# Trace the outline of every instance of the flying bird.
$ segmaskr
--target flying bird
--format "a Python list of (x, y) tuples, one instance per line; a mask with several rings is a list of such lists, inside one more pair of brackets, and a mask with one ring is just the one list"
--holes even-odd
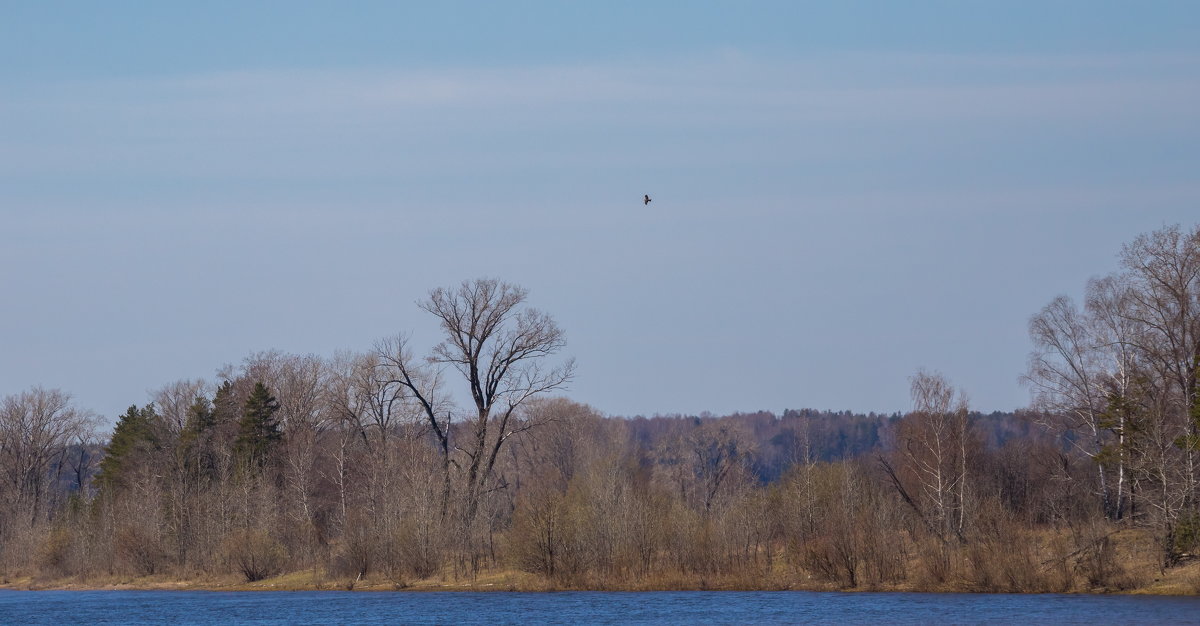
[(648, 205), (652, 200), (651, 199), (648, 195), (644, 195), (644, 205)]

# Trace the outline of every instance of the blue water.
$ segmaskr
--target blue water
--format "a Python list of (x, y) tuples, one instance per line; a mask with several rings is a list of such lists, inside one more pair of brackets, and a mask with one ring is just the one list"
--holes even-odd
[(0, 590), (0, 623), (9, 624), (465, 624), (789, 624), (805, 623), (872, 624), (980, 623), (1039, 624), (1171, 624), (1200, 623), (1200, 598), (1133, 596), (773, 592), (570, 592), (548, 593), (390, 592), (330, 592), (12, 591)]

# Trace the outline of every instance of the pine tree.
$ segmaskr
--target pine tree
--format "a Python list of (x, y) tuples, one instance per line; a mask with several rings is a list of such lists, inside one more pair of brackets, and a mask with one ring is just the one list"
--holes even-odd
[(206, 398), (198, 396), (189, 408), (187, 421), (180, 435), (178, 452), (182, 463), (188, 476), (199, 479), (212, 479), (216, 477), (217, 469), (217, 462), (215, 446), (216, 416), (212, 406)]
[(149, 404), (140, 409), (135, 405), (131, 405), (125, 414), (119, 418), (109, 445), (105, 448), (105, 455), (100, 464), (100, 472), (95, 479), (103, 492), (123, 488), (134, 467), (147, 456), (161, 447), (155, 430), (155, 423), (158, 417), (153, 404)]
[(278, 423), (274, 420), (274, 415), (279, 409), (279, 405), (263, 383), (258, 382), (245, 403), (242, 418), (239, 424), (239, 433), (234, 445), (234, 454), (244, 468), (260, 468), (265, 465), (275, 444), (281, 439)]
[(216, 428), (221, 429), (225, 426), (232, 426), (240, 421), (244, 403), (237, 399), (232, 381), (225, 380), (217, 389), (212, 401), (211, 411), (214, 424)]

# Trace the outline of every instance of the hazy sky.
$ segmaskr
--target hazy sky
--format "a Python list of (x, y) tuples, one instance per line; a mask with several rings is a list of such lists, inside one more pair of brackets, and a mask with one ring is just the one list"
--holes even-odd
[(413, 304), (432, 288), (486, 275), (518, 283), (563, 326), (580, 369), (568, 395), (613, 415), (798, 408), (892, 411), (909, 408), (908, 377), (921, 367), (943, 372), (984, 411), (1024, 406), (1028, 317), (1059, 293), (1080, 294), (1088, 277), (1111, 272), (1122, 243), (1165, 224), (1200, 222), (1200, 3), (1110, 2), (526, 2), (2, 2), (0, 10), (0, 397), (37, 385), (62, 388), (110, 419), (166, 382), (203, 376), (263, 349), (330, 355), (337, 350), (368, 350), (376, 339), (406, 330), (424, 348), (436, 342), (436, 324)]

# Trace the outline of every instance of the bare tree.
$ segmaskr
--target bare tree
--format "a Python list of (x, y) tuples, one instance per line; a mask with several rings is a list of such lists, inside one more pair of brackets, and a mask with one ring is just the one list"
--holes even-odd
[(675, 425), (678, 430), (660, 451), (660, 462), (679, 492), (681, 498), (691, 506), (705, 519), (711, 518), (717, 503), (733, 489), (733, 485), (745, 486), (747, 466), (754, 455), (754, 447), (748, 434), (736, 426), (716, 420), (707, 420), (697, 425), (690, 420), (681, 420)]
[(197, 398), (205, 396), (209, 385), (202, 379), (189, 380), (185, 379), (165, 385), (151, 394), (152, 400), (161, 419), (161, 424), (169, 430), (172, 437), (178, 437), (183, 430), (188, 420), (190, 410)]
[(1125, 516), (1132, 494), (1127, 475), (1132, 432), (1136, 426), (1130, 423), (1128, 412), (1121, 409), (1120, 403), (1134, 395), (1134, 389), (1141, 377), (1136, 346), (1139, 329), (1124, 313), (1129, 306), (1130, 284), (1119, 275), (1089, 281), (1086, 307), (1090, 317), (1094, 334), (1107, 365), (1105, 384), (1107, 403), (1103, 424), (1114, 436), (1115, 442), (1101, 449), (1101, 455), (1095, 458), (1115, 467), (1115, 496), (1108, 500), (1106, 511), (1111, 519), (1120, 519)]
[[(1200, 450), (1200, 401), (1197, 397), (1197, 372), (1200, 367), (1200, 227), (1188, 233), (1175, 226), (1140, 236), (1122, 250), (1123, 273), (1088, 282), (1086, 308), (1081, 313), (1065, 295), (1055, 299), (1030, 321), (1030, 333), (1035, 346), (1024, 381), (1032, 387), (1035, 407), (1042, 411), (1044, 423), (1082, 453), (1095, 460), (1105, 514), (1114, 520), (1123, 517), (1135, 483), (1153, 486), (1154, 504), (1169, 525), (1182, 509), (1196, 506), (1198, 472), (1196, 455)], [(1126, 468), (1136, 461), (1139, 472), (1127, 486)]]
[[(394, 338), (378, 342), (377, 352), (361, 355), (347, 355), (342, 357), (335, 387), (336, 402), (340, 420), (360, 438), (363, 444), (376, 453), (381, 453), (391, 437), (399, 435), (408, 440), (422, 439), (428, 429), (422, 407), (406, 385), (400, 382), (404, 377), (394, 363), (407, 359), (400, 341)], [(434, 401), (435, 414), (441, 411), (442, 401)], [(437, 383), (427, 381), (418, 385), (435, 388)], [(392, 359), (381, 357), (382, 352), (393, 355)]]
[(914, 409), (900, 421), (897, 428), (896, 457), (898, 468), (884, 460), (884, 467), (901, 497), (921, 515), (929, 529), (943, 539), (955, 537), (963, 541), (968, 491), (967, 472), (969, 459), (975, 447), (969, 432), (967, 400), (962, 393), (955, 390), (942, 375), (920, 371), (912, 378), (911, 391)]
[(6, 484), (0, 494), (6, 498), (5, 508), (13, 514), (22, 515), (30, 523), (36, 521), (43, 512), (42, 506), (52, 482), (51, 469), (55, 465), (64, 470), (63, 456), (72, 442), (86, 439), (93, 420), (91, 415), (72, 406), (70, 395), (59, 390), (37, 388), (4, 398), (0, 405), (0, 479)]
[[(904, 578), (905, 554), (895, 535), (899, 525), (894, 507), (877, 484), (853, 462), (815, 464), (792, 477), (792, 487), (811, 492), (816, 509), (805, 514), (813, 516), (815, 524), (795, 536), (789, 559), (818, 577), (849, 587), (856, 587), (862, 582), (894, 582)], [(808, 526), (808, 522), (801, 521), (800, 527)]]
[[(443, 522), (448, 515), (452, 490), (452, 467), (457, 462), (452, 458), (451, 435), (451, 403), (443, 390), (442, 373), (414, 359), (406, 337), (399, 335), (379, 341), (372, 356), (364, 360), (364, 364), (370, 366), (371, 371), (359, 371), (356, 375), (357, 385), (351, 385), (354, 408), (346, 413), (348, 419), (352, 420), (365, 435), (369, 419), (382, 420), (390, 417), (390, 412), (380, 412), (371, 417), (377, 409), (389, 408), (397, 403), (412, 403), (418, 407), (419, 414), (433, 435), (438, 450), (442, 468), (441, 511)], [(380, 376), (376, 373), (386, 372), (387, 376)]]
[[(1060, 295), (1030, 320), (1029, 331), (1035, 347), (1030, 356), (1028, 371), (1021, 379), (1032, 388), (1034, 408), (1039, 409), (1039, 421), (1082, 453), (1094, 458), (1104, 450), (1106, 430), (1103, 424), (1108, 403), (1108, 383), (1112, 365), (1109, 353), (1123, 354), (1128, 352), (1119, 341), (1108, 341), (1099, 335), (1104, 327), (1085, 312), (1080, 312), (1072, 300)], [(1106, 464), (1096, 463), (1100, 495), (1106, 515), (1115, 519), (1118, 515), (1120, 493), (1115, 500), (1109, 490)], [(1084, 432), (1085, 437), (1068, 436)]]
[(1197, 454), (1200, 450), (1200, 395), (1197, 379), (1200, 368), (1200, 225), (1186, 233), (1176, 225), (1140, 236), (1123, 248), (1121, 258), (1130, 285), (1128, 306), (1123, 309), (1125, 318), (1142, 329), (1137, 336), (1136, 348), (1163, 386), (1159, 392), (1168, 405), (1164, 416), (1180, 431), (1174, 442), (1184, 453), (1184, 506), (1195, 507), (1197, 503)]
[[(513, 417), (519, 407), (540, 394), (563, 388), (574, 374), (573, 360), (552, 368), (543, 367), (543, 361), (565, 347), (565, 335), (549, 315), (524, 306), (528, 292), (520, 287), (489, 278), (463, 282), (456, 288), (436, 288), (418, 305), (438, 319), (446, 339), (435, 347), (427, 362), (436, 369), (432, 371), (415, 363), (403, 337), (381, 343), (376, 349), (382, 364), (396, 375), (391, 381), (404, 387), (418, 404), (441, 449), (446, 477), (445, 500), (449, 498), (451, 465), (461, 468), (462, 521), (469, 526), (477, 516), (480, 499), (487, 489), (502, 448), (513, 435), (531, 426), (527, 423), (516, 425)], [(465, 418), (461, 437), (451, 427), (451, 414), (440, 394), (441, 370), (444, 366), (459, 373), (467, 386), (471, 402), (470, 416)]]
[(315, 500), (317, 488), (317, 471), (322, 441), (335, 420), (327, 396), (331, 372), (325, 361), (314, 355), (290, 355), (272, 355), (267, 379), (279, 404), (278, 420), (284, 433), (283, 474), (289, 495), (291, 517), (300, 523), (303, 536), (311, 542), (317, 517)]

